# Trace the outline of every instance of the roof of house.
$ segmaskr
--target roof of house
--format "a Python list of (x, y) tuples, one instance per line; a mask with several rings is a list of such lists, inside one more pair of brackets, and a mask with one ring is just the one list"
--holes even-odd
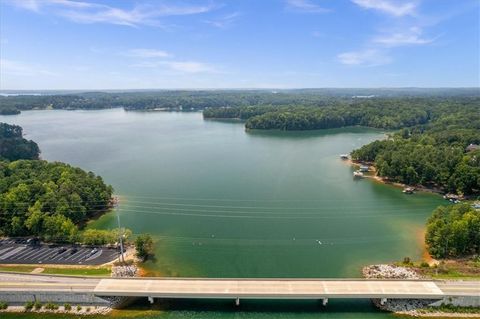
[(480, 149), (480, 145), (475, 144), (471, 144), (467, 146), (466, 149), (468, 151), (473, 151), (479, 149)]

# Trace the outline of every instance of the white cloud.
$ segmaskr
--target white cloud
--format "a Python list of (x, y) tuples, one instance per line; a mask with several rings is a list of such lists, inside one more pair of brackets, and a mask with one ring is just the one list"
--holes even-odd
[(175, 70), (188, 73), (200, 73), (209, 72), (207, 73), (215, 72), (215, 69), (207, 64), (199, 62), (189, 61), (180, 62), (178, 61), (173, 61), (171, 62), (166, 62), (166, 65)]
[(229, 14), (221, 17), (217, 19), (207, 20), (203, 21), (206, 23), (218, 28), (226, 28), (232, 25), (237, 19), (240, 15), (240, 13), (239, 12), (236, 12)]
[(287, 8), (294, 11), (310, 13), (323, 13), (331, 11), (316, 4), (309, 0), (286, 0)]
[(128, 57), (136, 58), (138, 62), (130, 65), (130, 67), (143, 68), (164, 68), (183, 73), (217, 73), (217, 70), (212, 66), (206, 63), (194, 61), (188, 61), (165, 59), (166, 58), (173, 57), (173, 55), (163, 50), (139, 48), (141, 49), (132, 49), (121, 54)]
[(51, 13), (68, 19), (75, 22), (88, 24), (97, 23), (102, 23), (131, 26), (134, 27), (142, 25), (161, 26), (159, 18), (163, 17), (172, 16), (190, 15), (204, 13), (214, 9), (214, 5), (169, 5), (165, 4), (145, 5), (136, 5), (131, 9), (124, 9), (110, 6), (100, 3), (76, 1), (72, 0), (22, 0), (14, 1), (10, 0), (7, 3), (14, 6), (40, 13), (41, 12)]
[(384, 45), (388, 47), (394, 47), (408, 45), (420, 45), (432, 43), (435, 39), (422, 38), (422, 29), (415, 27), (413, 27), (405, 31), (392, 33), (388, 35), (380, 36), (374, 38), (372, 42)]
[(30, 77), (42, 75), (53, 76), (58, 75), (55, 73), (47, 70), (41, 67), (36, 65), (32, 65), (19, 61), (12, 60), (8, 59), (3, 59), (3, 57), (0, 61), (0, 74), (4, 75), (5, 74), (20, 76), (28, 76)]
[(38, 0), (25, 0), (21, 1), (13, 0), (8, 0), (4, 3), (6, 3), (13, 6), (24, 9), (37, 12), (40, 10), (40, 4)]
[(374, 49), (365, 49), (367, 50), (345, 52), (338, 55), (337, 56), (338, 61), (343, 64), (348, 65), (357, 66), (361, 65), (366, 66), (375, 66), (387, 64), (391, 62), (391, 58), (384, 52), (380, 50)]
[[(376, 10), (400, 19), (395, 22), (401, 22), (402, 26), (411, 25), (412, 21), (415, 21), (415, 26), (407, 28), (395, 28), (372, 37), (365, 45), (363, 49), (338, 54), (337, 58), (340, 63), (347, 65), (355, 65), (376, 66), (391, 63), (392, 59), (390, 55), (394, 48), (403, 46), (424, 45), (434, 42), (436, 38), (427, 38), (422, 35), (423, 31), (418, 25), (422, 25), (421, 20), (425, 18), (417, 12), (417, 6), (421, 0), (350, 0), (355, 4), (365, 9), (369, 9)], [(389, 19), (390, 29), (392, 24), (396, 25)]]
[(129, 57), (144, 58), (162, 58), (171, 57), (172, 55), (166, 51), (154, 49), (132, 49), (122, 54)]
[(183, 73), (218, 73), (218, 71), (212, 66), (208, 64), (200, 62), (194, 61), (144, 61), (136, 64), (132, 64), (131, 67), (146, 68), (166, 68)]
[(398, 1), (394, 2), (390, 0), (351, 0), (352, 2), (361, 7), (367, 9), (371, 9), (380, 11), (398, 17), (410, 15), (414, 15), (417, 6), (416, 2), (410, 1)]

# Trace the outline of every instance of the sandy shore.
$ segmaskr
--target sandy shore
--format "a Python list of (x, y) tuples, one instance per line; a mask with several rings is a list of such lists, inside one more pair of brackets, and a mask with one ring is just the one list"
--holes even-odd
[(397, 312), (394, 314), (401, 315), (406, 315), (412, 317), (434, 318), (480, 318), (480, 314), (476, 313), (454, 313), (437, 311), (435, 312), (410, 311), (409, 311), (405, 311), (407, 312)]

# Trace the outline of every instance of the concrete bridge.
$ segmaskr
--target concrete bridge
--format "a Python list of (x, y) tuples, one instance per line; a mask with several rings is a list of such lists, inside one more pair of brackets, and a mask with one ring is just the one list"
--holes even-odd
[(56, 276), (0, 273), (0, 294), (30, 293), (79, 294), (83, 293), (95, 297), (119, 296), (126, 297), (144, 297), (153, 302), (155, 298), (192, 298), (233, 299), (238, 306), (240, 299), (320, 299), (325, 305), (331, 298), (367, 298), (380, 299), (383, 303), (388, 299), (419, 299), (440, 300), (453, 297), (467, 297), (480, 299), (480, 281), (444, 281), (422, 280), (376, 280), (354, 279), (227, 279), (171, 278), (103, 278)]

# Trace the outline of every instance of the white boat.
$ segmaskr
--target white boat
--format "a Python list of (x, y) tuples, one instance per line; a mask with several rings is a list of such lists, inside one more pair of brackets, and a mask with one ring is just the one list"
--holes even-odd
[(353, 176), (355, 178), (363, 178), (364, 174), (362, 172), (358, 171), (354, 171)]
[(348, 154), (341, 154), (340, 157), (342, 160), (348, 160), (349, 158)]

